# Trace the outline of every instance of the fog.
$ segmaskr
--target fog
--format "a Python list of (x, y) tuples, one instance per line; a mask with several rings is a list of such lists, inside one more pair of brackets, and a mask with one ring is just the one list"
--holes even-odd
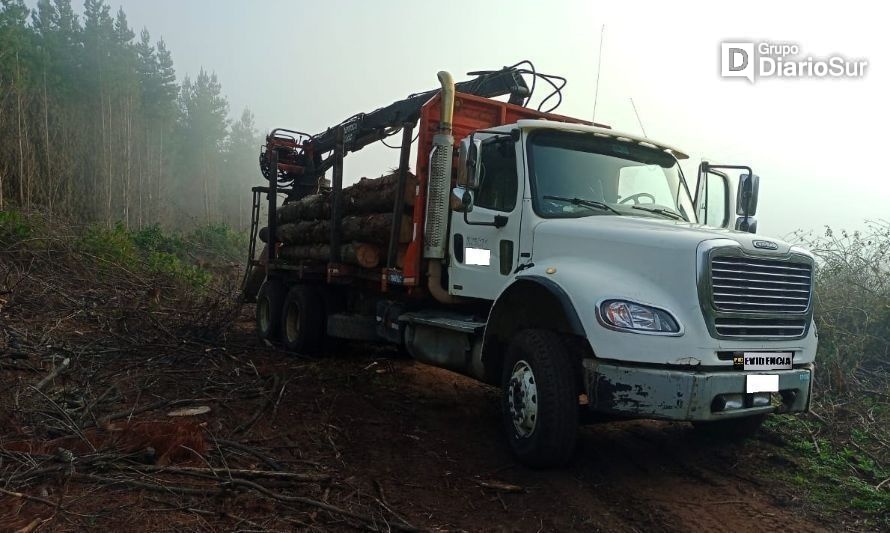
[[(197, 73), (201, 67), (216, 72), (235, 116), (246, 106), (254, 111), (260, 131), (282, 126), (315, 134), (357, 112), (369, 111), (417, 91), (435, 88), (437, 70), (450, 70), (460, 82), (470, 70), (496, 68), (530, 58), (540, 71), (568, 77), (560, 113), (590, 119), (593, 112), (601, 28), (605, 25), (596, 119), (622, 131), (643, 134), (629, 99), (633, 99), (647, 136), (678, 147), (691, 155), (683, 170), (693, 179), (701, 157), (720, 163), (749, 164), (761, 178), (759, 221), (761, 233), (782, 236), (798, 229), (821, 231), (824, 225), (856, 229), (867, 219), (887, 219), (890, 181), (885, 172), (871, 169), (875, 156), (883, 152), (877, 128), (888, 121), (888, 74), (884, 58), (890, 45), (883, 18), (869, 4), (800, 9), (775, 3), (749, 2), (732, 13), (715, 5), (680, 7), (672, 5), (596, 6), (588, 2), (448, 2), (435, 9), (433, 3), (405, 1), (380, 2), (334, 1), (308, 3), (280, 1), (131, 0), (109, 3), (124, 8), (134, 29), (148, 27), (155, 37), (164, 37), (174, 56), (178, 76)], [(836, 54), (868, 60), (867, 75), (861, 79), (762, 79), (755, 82), (720, 78), (720, 41), (749, 39), (796, 42), (807, 55)], [(363, 175), (376, 175), (397, 164), (397, 152), (378, 145), (346, 158), (347, 182)]]

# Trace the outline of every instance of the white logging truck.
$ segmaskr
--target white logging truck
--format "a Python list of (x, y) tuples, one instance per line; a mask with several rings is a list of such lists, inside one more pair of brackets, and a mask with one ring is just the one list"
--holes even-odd
[[(813, 319), (814, 256), (801, 248), (755, 234), (758, 179), (748, 166), (701, 163), (693, 192), (678, 163), (688, 156), (674, 147), (597, 124), (526, 107), (535, 89), (526, 79), (556, 88), (546, 100), (561, 100), (562, 78), (537, 73), (528, 61), (498, 70), (472, 73), (473, 79), (455, 85), (449, 73), (439, 72), (440, 89), (419, 93), (372, 112), (359, 114), (316, 135), (281, 129), (270, 132), (259, 159), (268, 184), (254, 189), (250, 260), (244, 283), (244, 298), (255, 303), (258, 336), (294, 352), (323, 354), (328, 337), (399, 344), (415, 360), (465, 374), (501, 388), (502, 420), (513, 454), (524, 464), (541, 467), (563, 464), (572, 456), (579, 421), (591, 415), (688, 421), (703, 431), (739, 439), (754, 432), (769, 413), (803, 412), (809, 408), (817, 342)], [(344, 156), (401, 132), (399, 167), (386, 175), (343, 187)], [(412, 141), (416, 135), (416, 162), (411, 169)], [(257, 236), (266, 243), (258, 254)]]

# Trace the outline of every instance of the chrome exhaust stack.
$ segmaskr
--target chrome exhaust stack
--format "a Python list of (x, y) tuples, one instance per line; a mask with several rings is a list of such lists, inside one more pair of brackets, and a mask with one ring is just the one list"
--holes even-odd
[(437, 76), (441, 84), (441, 111), (439, 132), (433, 137), (427, 188), (427, 205), (424, 232), (424, 259), (444, 259), (447, 247), (448, 207), (452, 169), (453, 147), (452, 125), (455, 94), (455, 86), (452, 75), (445, 71), (440, 71)]

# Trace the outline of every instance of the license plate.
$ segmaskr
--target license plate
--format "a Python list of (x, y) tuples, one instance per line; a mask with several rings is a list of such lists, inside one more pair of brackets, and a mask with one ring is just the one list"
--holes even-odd
[(753, 374), (746, 376), (746, 393), (774, 392), (779, 392), (779, 376), (776, 374)]
[(777, 370), (788, 370), (792, 369), (792, 352), (745, 352), (743, 355), (743, 362), (742, 369), (748, 371)]

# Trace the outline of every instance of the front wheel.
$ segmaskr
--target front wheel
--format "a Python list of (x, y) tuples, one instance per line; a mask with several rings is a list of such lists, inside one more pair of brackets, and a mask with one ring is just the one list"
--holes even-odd
[(573, 359), (559, 335), (551, 331), (530, 329), (521, 331), (508, 346), (502, 374), (502, 422), (511, 450), (519, 461), (529, 466), (541, 468), (564, 465), (571, 458), (577, 439), (578, 411), (577, 370)]
[(751, 437), (759, 430), (767, 415), (763, 414), (750, 416), (716, 421), (700, 422), (693, 422), (693, 426), (699, 433), (712, 438), (738, 440)]

